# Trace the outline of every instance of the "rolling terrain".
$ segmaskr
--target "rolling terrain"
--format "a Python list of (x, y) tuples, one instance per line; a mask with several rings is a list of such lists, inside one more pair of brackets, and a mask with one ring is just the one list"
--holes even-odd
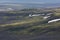
[[(4, 10), (4, 12), (0, 12), (0, 40), (60, 40), (60, 21), (51, 23), (48, 23), (49, 20), (54, 20), (52, 19), (60, 18), (59, 14), (60, 16), (59, 12), (60, 14), (60, 12), (59, 8), (55, 8), (57, 9), (43, 9), (43, 12), (41, 8), (40, 10), (38, 9), (25, 9), (17, 11), (9, 11), (5, 12)], [(51, 17), (47, 19), (43, 19), (44, 16), (37, 16), (29, 17), (29, 14), (36, 14), (40, 13), (38, 14), (42, 13), (40, 14), (44, 13), (45, 14), (45, 13), (49, 14), (51, 12), (54, 14), (49, 16), (51, 16)], [(32, 11), (31, 12), (31, 10), (32, 10)], [(45, 15), (45, 16), (46, 16), (47, 15)]]

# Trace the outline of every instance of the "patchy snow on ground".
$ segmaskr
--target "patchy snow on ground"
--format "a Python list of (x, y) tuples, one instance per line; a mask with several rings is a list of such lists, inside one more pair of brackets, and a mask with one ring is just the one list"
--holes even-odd
[(48, 23), (50, 23), (60, 21), (60, 19), (56, 19), (48, 21)]

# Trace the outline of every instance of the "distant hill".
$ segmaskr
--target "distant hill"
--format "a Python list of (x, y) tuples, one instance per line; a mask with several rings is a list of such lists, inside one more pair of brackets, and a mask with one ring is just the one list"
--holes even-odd
[(0, 9), (5, 9), (6, 11), (7, 8), (11, 8), (15, 10), (18, 10), (26, 8), (49, 8), (60, 7), (60, 3), (51, 4), (53, 3), (47, 4), (40, 4), (28, 3), (0, 3)]

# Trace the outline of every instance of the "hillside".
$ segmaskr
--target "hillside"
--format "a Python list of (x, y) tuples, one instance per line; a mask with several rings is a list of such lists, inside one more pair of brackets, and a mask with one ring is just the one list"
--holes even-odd
[[(60, 18), (59, 14), (60, 16), (59, 12), (60, 14), (59, 10), (60, 11), (57, 7), (56, 9), (25, 9), (17, 11), (12, 11), (4, 12), (0, 12), (0, 40), (60, 40), (60, 21), (55, 22), (51, 23), (48, 23), (49, 20), (57, 19)], [(35, 16), (29, 17), (29, 14), (45, 14), (45, 15), (37, 16)], [(47, 14), (51, 13), (50, 12), (53, 14), (48, 16), (50, 16), (52, 16), (46, 19), (43, 18), (46, 16), (47, 16)], [(32, 11), (31, 12), (31, 10), (32, 10)], [(42, 12), (42, 10), (43, 10), (43, 11)]]

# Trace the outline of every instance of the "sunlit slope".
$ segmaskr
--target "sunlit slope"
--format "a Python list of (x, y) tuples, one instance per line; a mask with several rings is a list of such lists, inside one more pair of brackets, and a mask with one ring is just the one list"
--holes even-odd
[(15, 23), (3, 24), (0, 25), (1, 26), (5, 27), (6, 26), (13, 26), (18, 25), (29, 24), (39, 22), (43, 21), (44, 20), (40, 17), (32, 17), (34, 18), (25, 17), (25, 20), (17, 21)]
[(13, 33), (19, 35), (24, 34), (25, 35), (30, 34), (28, 35), (38, 34), (42, 34), (49, 33), (47, 34), (52, 33), (56, 33), (56, 32), (60, 33), (60, 32), (57, 31), (60, 31), (59, 29), (60, 27), (60, 22), (49, 23), (48, 25), (47, 20), (46, 18), (46, 20), (41, 17), (36, 17), (28, 18), (30, 17), (25, 17), (25, 20), (20, 21), (13, 23), (8, 24), (4, 24), (0, 25), (2, 28), (1, 30), (0, 28), (0, 31), (5, 30), (11, 33)]
[[(19, 35), (24, 34), (25, 35), (29, 34), (30, 35), (39, 34), (43, 34), (48, 33), (48, 34), (52, 33), (56, 34), (55, 33), (58, 34), (60, 33), (59, 30), (60, 32), (60, 22), (56, 22), (48, 24), (49, 23), (38, 24), (38, 22), (34, 23), (27, 23), (24, 25), (23, 23), (21, 27), (21, 23), (20, 25), (9, 25), (5, 27), (4, 26), (4, 30), (9, 31), (7, 32), (13, 33)], [(37, 24), (37, 25), (36, 26), (36, 24)], [(58, 33), (56, 33), (56, 32), (57, 32)]]

